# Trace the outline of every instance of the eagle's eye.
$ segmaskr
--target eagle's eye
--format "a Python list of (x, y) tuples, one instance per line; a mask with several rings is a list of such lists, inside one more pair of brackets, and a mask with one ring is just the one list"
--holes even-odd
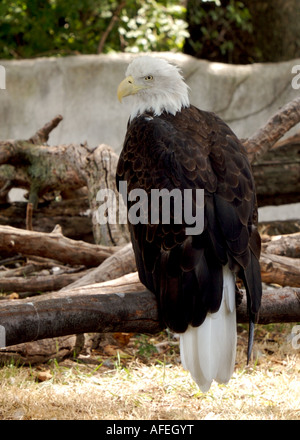
[(146, 81), (150, 81), (153, 80), (153, 76), (152, 75), (148, 75), (144, 77), (145, 82)]

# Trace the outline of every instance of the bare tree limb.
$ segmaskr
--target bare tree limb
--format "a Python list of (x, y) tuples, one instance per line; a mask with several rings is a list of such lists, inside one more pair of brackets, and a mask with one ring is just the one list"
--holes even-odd
[(82, 277), (82, 273), (65, 273), (57, 275), (39, 275), (27, 277), (10, 277), (0, 278), (0, 291), (7, 293), (14, 292), (18, 293), (23, 292), (29, 292), (31, 296), (38, 293), (43, 292), (50, 292), (59, 290), (68, 285), (74, 282)]
[(37, 145), (41, 145), (47, 142), (49, 137), (50, 132), (58, 126), (58, 124), (62, 121), (63, 117), (59, 115), (54, 118), (54, 119), (47, 123), (30, 138), (29, 141), (30, 142)]
[(107, 258), (118, 250), (118, 247), (111, 247), (99, 245), (95, 245), (81, 241), (73, 240), (66, 238), (60, 232), (55, 232), (48, 234), (42, 232), (30, 231), (9, 227), (11, 226), (0, 226), (0, 251), (10, 253), (20, 253), (24, 255), (34, 255), (53, 259), (65, 263), (73, 265), (84, 265), (88, 267), (94, 267), (99, 265)]
[[(34, 189), (37, 195), (41, 196), (46, 193), (55, 190), (73, 190), (81, 188), (86, 185), (85, 175), (80, 174), (68, 158), (71, 156), (75, 156), (81, 153), (87, 155), (86, 149), (79, 145), (45, 146), (36, 145), (28, 141), (16, 141), (0, 141), (0, 160), (1, 170), (5, 164), (3, 179), (7, 175), (11, 175), (9, 181), (19, 181), (24, 184), (23, 188), (32, 190)], [(16, 171), (13, 171), (13, 166)]]
[(62, 290), (68, 290), (87, 285), (108, 281), (136, 271), (136, 264), (132, 246), (133, 244), (129, 243), (123, 247), (115, 253), (109, 257), (99, 266), (94, 269), (89, 270), (88, 273), (73, 283), (63, 288)]
[(298, 97), (293, 100), (282, 107), (269, 119), (266, 125), (259, 130), (252, 136), (243, 142), (248, 154), (250, 161), (253, 162), (263, 155), (274, 146), (274, 144), (282, 138), (286, 132), (287, 132), (298, 123), (300, 122), (300, 97)]
[[(55, 263), (51, 260), (40, 258), (41, 261), (35, 262), (37, 261), (29, 260), (25, 266), (17, 267), (12, 269), (8, 269), (0, 272), (0, 279), (13, 277), (24, 276), (22, 277), (28, 276), (35, 272), (36, 274), (42, 270), (46, 270), (53, 269), (54, 265), (60, 270), (66, 270), (66, 266)], [(73, 268), (70, 272), (78, 272), (81, 268)]]
[(263, 282), (268, 283), (273, 283), (277, 284), (281, 286), (287, 286), (300, 287), (300, 259), (291, 258), (289, 257), (262, 253), (260, 260), (261, 274)]
[(119, 16), (122, 10), (125, 6), (126, 5), (126, 1), (124, 1), (119, 4), (114, 12), (109, 24), (107, 28), (103, 33), (100, 40), (99, 45), (98, 43), (97, 53), (100, 54), (102, 53), (105, 43), (107, 39), (115, 24), (119, 19)]
[(292, 258), (300, 258), (300, 232), (296, 233), (277, 236), (269, 237), (269, 240), (262, 243), (262, 249), (265, 254), (271, 254), (280, 255)]
[(300, 149), (300, 133), (297, 134), (277, 143), (270, 149), (252, 163), (252, 169), (256, 187), (258, 206), (274, 205), (278, 205), (296, 202), (300, 200), (299, 196), (300, 192), (300, 157), (299, 153)]
[[(260, 260), (262, 281), (266, 283), (275, 283), (284, 286), (300, 287), (300, 260), (296, 258), (291, 258), (282, 254), (284, 252), (290, 255), (288, 248), (288, 244), (286, 244), (283, 252), (283, 238), (277, 245), (277, 250), (278, 256), (271, 253), (262, 252)], [(89, 272), (83, 277), (70, 286), (66, 286), (63, 290), (67, 290), (73, 288), (90, 284), (102, 282), (116, 278), (128, 273), (135, 271), (136, 267), (134, 255), (131, 242), (114, 254), (98, 267)], [(298, 238), (298, 234), (291, 234), (295, 236), (294, 243), (294, 247), (297, 246), (296, 241)], [(263, 243), (264, 249), (268, 249), (268, 243)]]
[[(100, 189), (116, 189), (115, 173), (118, 157), (111, 147), (102, 144), (91, 150), (85, 145), (39, 146), (28, 141), (0, 141), (0, 165), (6, 165), (6, 173), (8, 166), (15, 166), (23, 171), (22, 176), (27, 174), (27, 179), (22, 178), (26, 189), (30, 189), (29, 200), (36, 210), (38, 199), (48, 192), (55, 191), (65, 192), (87, 187), (92, 219), (94, 237), (97, 244), (114, 245), (123, 245), (129, 241), (129, 235), (124, 224), (112, 224), (108, 222), (101, 226), (97, 220), (97, 209), (101, 203), (97, 200), (97, 195)], [(38, 132), (42, 136), (46, 136), (49, 128), (54, 126), (59, 116)], [(8, 168), (9, 173), (13, 174), (10, 168)]]
[[(30, 263), (21, 268), (13, 269), (3, 273), (0, 272), (0, 291), (5, 293), (16, 292), (30, 292), (30, 297), (38, 292), (48, 292), (61, 291), (73, 289), (81, 286), (94, 284), (114, 279), (129, 273), (136, 271), (136, 265), (131, 243), (130, 243), (111, 255), (96, 268), (88, 270), (77, 269), (77, 273), (66, 273), (43, 275), (27, 276), (33, 272), (37, 272), (38, 268), (37, 264)], [(40, 268), (53, 268), (54, 264), (45, 263), (40, 263)]]
[(26, 215), (26, 228), (27, 230), (31, 230), (33, 229), (32, 224), (33, 206), (33, 204), (29, 202), (28, 202), (27, 206)]
[[(81, 191), (75, 192), (72, 191), (71, 197), (69, 200), (67, 193), (62, 200), (56, 201), (50, 194), (50, 200), (40, 204), (38, 208), (34, 210), (32, 220), (32, 230), (49, 233), (54, 229), (57, 224), (61, 226), (64, 236), (76, 240), (82, 240), (90, 243), (94, 243), (93, 231), (91, 217), (89, 214), (89, 203), (86, 194), (80, 195)], [(5, 203), (0, 210), (0, 225), (11, 226), (20, 229), (27, 229), (26, 220), (28, 203), (24, 202), (16, 202), (9, 204)]]
[[(112, 281), (82, 287), (64, 292), (47, 294), (27, 300), (0, 301), (0, 322), (5, 332), (7, 346), (45, 338), (92, 332), (123, 332), (156, 333), (164, 327), (160, 324), (155, 296), (150, 292), (139, 282), (137, 273), (132, 273)], [(259, 323), (264, 324), (274, 322), (296, 322), (300, 320), (300, 288), (284, 288), (264, 291), (259, 319)], [(243, 300), (239, 307), (237, 316), (238, 322), (248, 322), (245, 294)]]

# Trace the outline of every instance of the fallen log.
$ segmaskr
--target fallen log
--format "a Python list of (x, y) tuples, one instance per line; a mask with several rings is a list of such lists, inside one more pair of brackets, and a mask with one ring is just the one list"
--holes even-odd
[[(86, 286), (63, 292), (47, 294), (27, 300), (0, 301), (0, 336), (2, 336), (2, 344), (5, 335), (5, 345), (7, 346), (46, 338), (93, 332), (121, 332), (156, 333), (163, 329), (159, 319), (155, 296), (140, 283), (136, 272), (114, 280), (103, 283)], [(277, 322), (295, 322), (300, 320), (300, 288), (284, 288), (264, 291), (262, 305), (258, 322), (262, 324)], [(238, 309), (237, 316), (238, 322), (248, 323), (247, 308), (244, 294), (242, 302)]]
[(263, 282), (268, 283), (273, 283), (277, 284), (281, 286), (285, 286), (300, 287), (300, 259), (291, 258), (289, 257), (262, 253), (260, 259), (261, 275)]
[(84, 265), (88, 267), (94, 267), (99, 265), (107, 258), (114, 253), (118, 251), (118, 247), (107, 246), (90, 244), (82, 241), (72, 240), (63, 236), (59, 231), (55, 230), (49, 234), (33, 231), (29, 231), (15, 228), (8, 226), (0, 226), (0, 253), (17, 254), (39, 256), (56, 260), (65, 263), (73, 265)]
[(131, 273), (136, 271), (136, 264), (132, 246), (133, 244), (129, 243), (114, 254), (109, 257), (99, 266), (97, 268), (91, 269), (83, 276), (69, 285), (60, 290), (68, 290), (76, 288), (82, 286), (100, 283), (118, 278), (126, 274)]
[(262, 237), (265, 235), (271, 236), (286, 235), (292, 234), (300, 232), (300, 218), (298, 219), (284, 220), (280, 221), (276, 220), (273, 221), (259, 222), (258, 227), (260, 233)]
[(45, 363), (54, 358), (58, 363), (67, 357), (74, 357), (84, 349), (85, 336), (80, 334), (81, 335), (72, 335), (53, 338), (49, 338), (17, 345), (10, 346), (4, 350), (0, 350), (0, 365), (6, 364), (21, 365), (30, 365)]
[(300, 185), (300, 181), (299, 177), (300, 173), (300, 133), (297, 134), (277, 143), (268, 151), (251, 164), (256, 188), (258, 206), (277, 205), (282, 205), (299, 201)]
[[(274, 243), (277, 243), (274, 254), (278, 255), (269, 254), (269, 249), (274, 249), (271, 242), (263, 243), (264, 249), (268, 253), (262, 252), (260, 260), (262, 281), (266, 283), (273, 283), (285, 286), (300, 287), (300, 259), (287, 257), (285, 254), (298, 256), (298, 249), (300, 234), (291, 234), (291, 247), (289, 247), (289, 238), (283, 236)], [(67, 290), (82, 286), (89, 284), (98, 283), (116, 278), (136, 270), (135, 260), (131, 242), (114, 254), (98, 267), (90, 271), (84, 276), (76, 281), (71, 285), (67, 286), (61, 290)]]
[(300, 258), (300, 232), (296, 233), (277, 236), (269, 237), (268, 241), (264, 242), (262, 245), (263, 252), (266, 254), (271, 254), (280, 255), (293, 258)]
[[(18, 268), (0, 273), (0, 291), (7, 293), (12, 292), (31, 292), (31, 296), (36, 292), (51, 292), (59, 290), (70, 290), (81, 286), (94, 284), (114, 279), (126, 274), (136, 271), (136, 265), (132, 245), (130, 243), (120, 248), (112, 247), (104, 248), (107, 252), (106, 259), (94, 269), (82, 271), (83, 267), (74, 267), (78, 274), (51, 274), (44, 276), (39, 275), (26, 277), (22, 275), (29, 275), (37, 266), (31, 263)], [(291, 234), (291, 247), (288, 237), (281, 237), (276, 240), (263, 243), (264, 251), (273, 249), (277, 254), (263, 252), (260, 259), (261, 271), (263, 282), (277, 284), (281, 286), (300, 287), (300, 259), (288, 257), (282, 254), (298, 254), (299, 240), (300, 234)], [(93, 251), (97, 246), (75, 241), (76, 248), (72, 247), (76, 255), (71, 252), (60, 253), (58, 258), (65, 259), (65, 263), (72, 264), (75, 258), (76, 263), (83, 262), (90, 267), (96, 260)], [(81, 258), (81, 251), (78, 250), (81, 246), (91, 248), (91, 262)], [(24, 236), (27, 247), (29, 237), (37, 234), (37, 238), (41, 238), (41, 234), (16, 229), (18, 235)], [(46, 247), (42, 243), (46, 236), (53, 239), (53, 235), (57, 235), (63, 239), (72, 242), (59, 234), (42, 234), (42, 239), (37, 242), (40, 250)], [(37, 253), (35, 249), (34, 240), (30, 240), (32, 248), (27, 252)], [(12, 228), (8, 228), (10, 232), (8, 241), (15, 241), (15, 236), (11, 232)], [(41, 269), (46, 265), (50, 266), (50, 262), (40, 262)], [(51, 261), (52, 269), (56, 261)], [(51, 245), (46, 249), (51, 252)], [(55, 256), (52, 250), (51, 256)], [(70, 272), (69, 268), (64, 271)], [(46, 256), (44, 250), (42, 255)]]
[(59, 290), (64, 287), (69, 285), (77, 280), (82, 277), (82, 272), (76, 273), (65, 273), (57, 275), (39, 275), (27, 277), (6, 277), (0, 278), (0, 291), (7, 294), (8, 293), (14, 292), (18, 293), (23, 292), (29, 292), (30, 296), (42, 292), (50, 292)]
[[(125, 224), (99, 224), (97, 214), (100, 202), (97, 198), (98, 190), (113, 189), (116, 193), (115, 173), (118, 157), (111, 147), (102, 144), (93, 149), (84, 144), (76, 144), (53, 146), (43, 145), (52, 129), (56, 127), (63, 118), (59, 115), (47, 124), (28, 140), (14, 140), (0, 141), (0, 193), (7, 193), (14, 186), (25, 188), (29, 191), (28, 199), (34, 210), (38, 207), (39, 199), (49, 192), (71, 192), (87, 186), (95, 243), (106, 245), (125, 245), (129, 240), (129, 234)], [(20, 171), (20, 180), (16, 175)]]
[[(62, 230), (63, 235), (74, 240), (82, 240), (91, 243), (95, 243), (93, 235), (92, 222), (89, 213), (89, 204), (86, 196), (78, 195), (78, 191), (74, 191), (73, 198), (59, 201), (55, 200), (40, 202), (38, 209), (34, 210), (32, 218), (32, 228), (34, 231), (50, 233), (58, 223)], [(0, 225), (7, 225), (21, 229), (26, 229), (26, 220), (27, 202), (13, 202), (13, 204), (8, 203), (0, 205)]]
[(253, 162), (264, 155), (268, 151), (293, 127), (300, 122), (300, 97), (296, 98), (280, 108), (267, 122), (263, 127), (258, 130), (255, 134), (243, 142), (244, 146), (246, 149), (250, 162)]
[[(87, 186), (95, 241), (102, 244), (112, 244), (123, 245), (129, 241), (128, 231), (124, 225), (117, 225), (111, 224), (99, 225), (97, 218), (97, 212), (99, 205), (97, 195), (100, 189), (112, 189), (116, 192), (115, 177), (115, 169), (118, 158), (113, 149), (103, 144), (93, 149), (85, 145), (70, 145), (48, 146), (43, 144), (48, 140), (49, 133), (61, 122), (62, 118), (59, 114), (28, 140), (10, 140), (0, 141), (0, 196), (4, 200), (9, 190), (13, 187), (25, 188), (29, 190), (29, 200), (36, 211), (39, 198), (52, 191), (65, 192), (71, 192)], [(300, 99), (297, 98), (281, 108), (277, 112), (266, 124), (251, 137), (243, 142), (253, 166), (259, 205), (290, 203), (298, 200), (300, 185), (298, 176), (300, 169), (299, 149), (300, 135), (295, 135), (284, 141), (278, 142), (283, 135), (300, 120)]]

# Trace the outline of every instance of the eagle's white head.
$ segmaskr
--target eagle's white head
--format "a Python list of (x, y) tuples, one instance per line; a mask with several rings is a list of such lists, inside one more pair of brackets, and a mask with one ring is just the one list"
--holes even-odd
[(134, 59), (128, 67), (126, 73), (126, 77), (120, 84), (118, 88), (118, 97), (120, 101), (127, 96), (132, 95), (133, 105), (130, 116), (130, 120), (146, 111), (153, 111), (155, 115), (159, 115), (165, 111), (174, 115), (184, 107), (189, 107), (188, 87), (179, 71), (178, 67), (169, 63), (164, 59), (147, 56), (142, 56)]

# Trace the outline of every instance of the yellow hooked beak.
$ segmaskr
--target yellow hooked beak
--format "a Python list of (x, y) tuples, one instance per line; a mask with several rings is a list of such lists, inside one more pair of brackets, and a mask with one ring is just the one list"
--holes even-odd
[(126, 97), (127, 96), (136, 94), (139, 90), (146, 88), (147, 87), (135, 84), (134, 80), (132, 76), (128, 76), (120, 83), (118, 87), (117, 94), (119, 101), (122, 102), (122, 98)]

